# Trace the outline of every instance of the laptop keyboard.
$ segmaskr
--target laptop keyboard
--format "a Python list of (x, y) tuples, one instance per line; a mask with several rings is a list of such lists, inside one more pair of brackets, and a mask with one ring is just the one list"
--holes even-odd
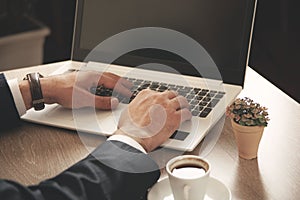
[(155, 91), (162, 92), (167, 90), (171, 90), (175, 91), (180, 95), (186, 97), (190, 105), (190, 110), (193, 116), (197, 116), (203, 118), (207, 117), (212, 110), (217, 104), (220, 100), (225, 94), (225, 92), (221, 91), (212, 90), (183, 86), (152, 81), (133, 78), (123, 77), (132, 82), (133, 86), (131, 90), (133, 94), (131, 97), (125, 97), (116, 92), (111, 89), (106, 88), (102, 86), (95, 87), (91, 88), (91, 93), (102, 96), (113, 96), (119, 99), (120, 102), (127, 104), (131, 102), (137, 95), (141, 91), (148, 88)]

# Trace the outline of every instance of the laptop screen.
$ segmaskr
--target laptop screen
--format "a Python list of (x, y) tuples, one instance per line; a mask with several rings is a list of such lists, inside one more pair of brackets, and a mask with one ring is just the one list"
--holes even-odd
[[(131, 29), (143, 27), (159, 27), (166, 28), (181, 32), (195, 40), (204, 47), (216, 64), (225, 83), (235, 84), (243, 86), (245, 71), (248, 61), (248, 53), (251, 36), (251, 31), (252, 23), (255, 7), (255, 0), (191, 0), (187, 1), (181, 0), (138, 0), (122, 1), (100, 0), (78, 0), (74, 38), (73, 45), (72, 59), (78, 61), (84, 61), (89, 52), (101, 42), (118, 33)], [(181, 57), (171, 52), (157, 49), (140, 49), (124, 54), (117, 59), (112, 63), (116, 64), (135, 67), (147, 63), (160, 63), (171, 67), (180, 73), (186, 75), (201, 76), (190, 63)]]

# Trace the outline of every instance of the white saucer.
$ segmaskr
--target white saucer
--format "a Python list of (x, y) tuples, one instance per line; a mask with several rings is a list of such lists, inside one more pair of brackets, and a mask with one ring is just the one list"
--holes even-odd
[[(212, 177), (209, 180), (207, 191), (204, 200), (231, 200), (231, 193), (228, 187), (223, 183), (216, 179)], [(148, 194), (148, 200), (174, 200), (170, 186), (168, 177), (166, 177), (155, 184), (150, 190)]]

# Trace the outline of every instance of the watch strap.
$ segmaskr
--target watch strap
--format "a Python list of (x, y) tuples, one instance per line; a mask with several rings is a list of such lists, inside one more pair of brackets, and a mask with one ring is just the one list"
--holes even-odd
[(44, 104), (44, 100), (41, 88), (40, 81), (39, 79), (43, 77), (42, 75), (36, 72), (34, 73), (30, 73), (26, 75), (26, 79), (28, 80), (30, 87), (31, 94), (32, 100), (32, 105), (36, 111), (44, 109), (45, 105)]

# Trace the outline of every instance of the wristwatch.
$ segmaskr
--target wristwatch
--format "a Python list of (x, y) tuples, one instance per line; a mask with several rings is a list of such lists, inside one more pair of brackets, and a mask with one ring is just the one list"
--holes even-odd
[(44, 109), (45, 105), (44, 104), (44, 100), (41, 88), (40, 81), (39, 79), (43, 77), (40, 73), (36, 72), (35, 73), (31, 73), (27, 74), (24, 80), (28, 80), (30, 86), (30, 90), (32, 99), (32, 105), (36, 111)]

